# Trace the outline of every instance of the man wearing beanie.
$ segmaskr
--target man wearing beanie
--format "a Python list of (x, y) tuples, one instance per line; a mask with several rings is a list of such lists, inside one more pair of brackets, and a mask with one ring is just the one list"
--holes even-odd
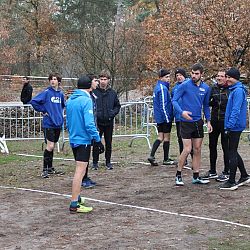
[(158, 137), (154, 143), (148, 160), (152, 166), (156, 166), (159, 164), (155, 160), (155, 154), (159, 146), (163, 141), (163, 148), (164, 154), (163, 165), (174, 165), (177, 163), (169, 158), (170, 134), (172, 125), (173, 115), (173, 109), (169, 92), (170, 78), (170, 72), (164, 68), (159, 71), (159, 79), (154, 89), (153, 98), (154, 118), (157, 124)]
[[(225, 114), (229, 93), (230, 92), (228, 86), (226, 82), (225, 70), (220, 69), (217, 74), (216, 79), (216, 84), (211, 87), (210, 101), (209, 104), (212, 107), (211, 112), (211, 123), (213, 130), (209, 135), (209, 140), (210, 162), (210, 168), (208, 172), (201, 178), (205, 179), (214, 179), (221, 182), (228, 180), (229, 172), (228, 148), (228, 142), (224, 132), (224, 124)], [(223, 152), (224, 162), (224, 169), (222, 173), (218, 176), (216, 171), (217, 151), (218, 139), (221, 135), (221, 143)]]
[[(240, 138), (242, 131), (246, 128), (247, 112), (247, 92), (243, 84), (239, 81), (240, 77), (240, 71), (236, 68), (230, 68), (226, 73), (226, 81), (229, 87), (230, 92), (226, 109), (224, 126), (225, 128), (225, 134), (228, 138), (229, 152), (229, 166), (230, 170), (229, 179), (221, 185), (220, 184), (220, 189), (225, 190), (234, 190), (243, 185), (250, 182), (250, 177), (246, 171), (243, 160), (238, 152), (238, 146)], [(235, 178), (237, 170), (237, 166), (240, 171), (240, 178), (236, 184)]]
[[(171, 95), (172, 99), (176, 93), (181, 84), (186, 80), (187, 76), (185, 69), (181, 68), (177, 68), (175, 71), (175, 75), (176, 83), (172, 90)], [(174, 108), (174, 115), (176, 127), (177, 137), (178, 138), (179, 150), (180, 154), (182, 153), (183, 149), (183, 142), (181, 137), (180, 130), (181, 116)], [(187, 160), (186, 160), (184, 168), (189, 168)], [(180, 106), (181, 106), (182, 101), (181, 99), (178, 101)], [(192, 157), (192, 153), (191, 151), (191, 155)]]
[[(204, 180), (199, 177), (199, 173), (201, 162), (201, 147), (204, 135), (203, 126), (204, 123), (202, 119), (202, 108), (203, 110), (207, 121), (208, 133), (212, 132), (212, 128), (210, 122), (210, 116), (209, 101), (210, 91), (209, 87), (206, 83), (201, 80), (204, 69), (200, 63), (197, 63), (192, 66), (191, 75), (191, 79), (188, 80), (181, 84), (177, 92), (173, 98), (173, 104), (176, 111), (181, 114), (181, 127), (180, 129), (184, 147), (179, 159), (175, 180), (177, 186), (183, 186), (184, 184), (181, 174), (187, 158), (193, 147), (193, 159), (192, 163), (193, 173), (192, 184), (205, 184), (209, 183), (209, 180)], [(180, 98), (182, 101), (181, 105), (179, 105)]]
[(80, 197), (81, 183), (87, 167), (89, 161), (92, 141), (93, 141), (100, 153), (104, 153), (104, 147), (101, 142), (100, 137), (95, 124), (93, 112), (93, 105), (91, 97), (90, 98), (91, 84), (92, 80), (88, 76), (84, 75), (85, 76), (80, 77), (77, 84), (77, 88), (70, 97), (66, 104), (66, 116), (67, 126), (69, 134), (69, 139), (72, 149), (76, 163), (76, 167), (72, 185), (72, 194), (71, 201), (69, 209), (71, 213), (83, 213), (92, 211), (92, 207), (88, 207), (84, 206), (84, 199)]

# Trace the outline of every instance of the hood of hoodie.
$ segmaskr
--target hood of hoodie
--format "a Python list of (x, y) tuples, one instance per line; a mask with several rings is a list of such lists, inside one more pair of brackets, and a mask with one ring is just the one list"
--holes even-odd
[(82, 96), (90, 96), (88, 93), (79, 89), (75, 89), (77, 90), (73, 90), (75, 91), (71, 94), (70, 99), (73, 99), (71, 100), (78, 98)]
[(234, 85), (230, 86), (229, 87), (229, 88), (231, 91), (237, 88), (241, 88), (244, 89), (244, 90), (247, 95), (247, 90), (244, 85), (240, 82), (236, 82)]

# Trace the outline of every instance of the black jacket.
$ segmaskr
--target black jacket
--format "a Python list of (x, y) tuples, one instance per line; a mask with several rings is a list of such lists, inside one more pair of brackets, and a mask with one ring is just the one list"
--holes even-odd
[(32, 85), (31, 87), (30, 83), (25, 83), (23, 86), (21, 93), (21, 97), (20, 98), (23, 103), (24, 104), (28, 104), (32, 98), (32, 94), (33, 90)]
[(97, 110), (97, 125), (106, 126), (111, 125), (113, 122), (114, 117), (118, 114), (121, 106), (116, 92), (113, 89), (109, 88), (105, 90), (100, 88), (98, 88), (92, 92), (97, 96), (96, 102)]
[(211, 89), (210, 100), (209, 104), (212, 108), (211, 113), (211, 120), (217, 121), (222, 120), (224, 120), (225, 116), (226, 109), (229, 93), (230, 92), (228, 88), (228, 87), (219, 86), (217, 83), (216, 85), (212, 86)]

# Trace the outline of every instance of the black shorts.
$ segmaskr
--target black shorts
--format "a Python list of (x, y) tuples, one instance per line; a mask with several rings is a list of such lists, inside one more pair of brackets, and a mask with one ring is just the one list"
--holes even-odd
[(163, 123), (158, 124), (157, 122), (157, 128), (159, 134), (159, 132), (166, 133), (170, 133), (171, 131), (172, 126), (172, 122), (168, 123), (164, 122), (165, 123)]
[(72, 149), (75, 160), (76, 161), (85, 162), (89, 162), (91, 149), (91, 145), (80, 145), (80, 146), (73, 148)]
[(58, 142), (60, 134), (61, 129), (59, 128), (44, 128), (44, 133), (45, 143), (47, 143), (47, 140), (51, 142), (55, 142), (54, 143)]
[(181, 121), (181, 126), (180, 130), (181, 138), (184, 139), (199, 138), (203, 138), (204, 136), (203, 125), (204, 123), (202, 119), (201, 120), (194, 122), (185, 122)]

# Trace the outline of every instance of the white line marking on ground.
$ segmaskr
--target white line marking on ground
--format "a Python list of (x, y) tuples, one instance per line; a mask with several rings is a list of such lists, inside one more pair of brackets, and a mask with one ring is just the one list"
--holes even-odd
[[(154, 212), (172, 215), (190, 218), (194, 219), (193, 218), (202, 220), (211, 221), (238, 226), (246, 228), (250, 228), (250, 225), (242, 224), (229, 221), (211, 218), (199, 216), (185, 214), (181, 214), (174, 212), (170, 212), (163, 210), (156, 209), (138, 206), (133, 205), (123, 204), (101, 200), (90, 198), (84, 197), (86, 200), (113, 205), (125, 207), (132, 208)], [(69, 198), (71, 197), (71, 195), (63, 194), (58, 193), (54, 192), (39, 190), (24, 188), (12, 187), (4, 186), (0, 186), (0, 188), (5, 189), (11, 189), (25, 191), (41, 193), (54, 195), (61, 196)]]

